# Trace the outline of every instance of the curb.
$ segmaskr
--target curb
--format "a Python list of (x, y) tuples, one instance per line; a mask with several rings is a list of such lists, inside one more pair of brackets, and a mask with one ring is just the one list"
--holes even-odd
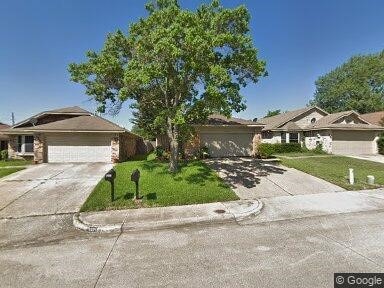
[[(227, 212), (226, 217), (214, 217), (210, 216), (196, 217), (192, 217), (180, 219), (177, 218), (160, 221), (156, 221), (150, 220), (137, 227), (133, 226), (124, 227), (125, 221), (122, 222), (124, 223), (103, 225), (89, 223), (82, 218), (80, 212), (73, 214), (73, 224), (75, 228), (91, 233), (120, 233), (124, 231), (134, 232), (135, 231), (145, 231), (174, 228), (193, 225), (222, 224), (232, 222), (240, 222), (260, 214), (264, 204), (259, 200), (239, 200), (241, 201), (223, 202), (218, 202), (226, 208)], [(150, 207), (145, 209), (151, 209)]]
[(73, 215), (73, 223), (74, 227), (80, 230), (81, 230), (92, 233), (115, 233), (122, 232), (122, 225), (124, 224), (104, 225), (102, 226), (89, 223), (85, 221), (80, 218), (81, 214), (81, 213), (78, 212)]

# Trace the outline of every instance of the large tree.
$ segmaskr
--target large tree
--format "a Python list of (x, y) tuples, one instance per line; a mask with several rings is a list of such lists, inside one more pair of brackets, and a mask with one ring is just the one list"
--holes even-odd
[(170, 171), (175, 172), (178, 167), (179, 143), (181, 131), (185, 131), (189, 124), (202, 122), (214, 111), (230, 117), (232, 111), (238, 112), (245, 109), (244, 99), (240, 93), (240, 88), (245, 86), (250, 82), (257, 82), (260, 76), (265, 75), (265, 62), (259, 60), (249, 32), (249, 22), (250, 16), (246, 7), (242, 6), (232, 9), (223, 8), (218, 1), (214, 0), (209, 4), (203, 4), (195, 11), (181, 9), (177, 0), (154, 0), (145, 5), (149, 15), (130, 26), (127, 35), (120, 31), (108, 35), (104, 46), (100, 52), (91, 51), (87, 53), (87, 61), (79, 64), (71, 63), (69, 69), (72, 80), (86, 86), (86, 93), (95, 99), (99, 104), (99, 111), (104, 113), (108, 106), (129, 100), (133, 101), (138, 123), (152, 125), (151, 129), (164, 130), (169, 138), (171, 152), (170, 159)]
[(354, 56), (345, 63), (323, 76), (319, 77), (316, 83), (316, 91), (313, 99), (309, 104), (316, 105), (331, 113), (346, 110), (355, 110), (361, 113), (365, 113), (379, 111), (384, 109), (384, 51), (374, 54)]
[(265, 118), (270, 117), (278, 115), (282, 114), (281, 113), (281, 109), (276, 109), (278, 110), (268, 110), (267, 114), (263, 117)]

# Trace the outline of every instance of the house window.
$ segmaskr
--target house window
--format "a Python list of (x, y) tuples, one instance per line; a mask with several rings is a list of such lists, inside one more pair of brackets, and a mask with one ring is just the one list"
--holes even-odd
[(31, 135), (20, 135), (18, 136), (17, 147), (17, 152), (20, 153), (33, 153), (34, 151), (34, 137)]
[(289, 143), (298, 143), (299, 141), (298, 137), (298, 133), (289, 133)]
[(286, 133), (285, 132), (281, 132), (281, 143), (286, 143)]
[(8, 148), (8, 142), (6, 141), (0, 141), (0, 151), (7, 150)]
[(312, 123), (310, 124), (314, 124), (316, 122), (316, 118), (312, 118), (310, 122)]

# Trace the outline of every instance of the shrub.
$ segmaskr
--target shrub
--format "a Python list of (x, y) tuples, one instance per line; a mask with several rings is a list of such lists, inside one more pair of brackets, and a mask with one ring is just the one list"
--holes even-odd
[(258, 147), (259, 152), (259, 156), (262, 158), (270, 158), (273, 154), (288, 153), (297, 152), (301, 152), (303, 151), (300, 143), (278, 143), (274, 144), (266, 143), (261, 143)]
[(0, 153), (0, 160), (4, 160), (4, 161), (8, 160), (8, 151), (6, 150), (2, 150)]
[(275, 152), (275, 148), (273, 147), (277, 144), (264, 143), (260, 143), (258, 146), (258, 152), (260, 157), (263, 158), (270, 158)]
[(317, 154), (326, 154), (326, 153), (323, 149), (323, 144), (321, 143), (319, 143), (317, 144), (315, 149), (311, 150), (312, 151)]
[(379, 154), (380, 154), (384, 155), (384, 134), (382, 134), (377, 141), (378, 150)]
[(157, 158), (162, 158), (164, 155), (165, 150), (164, 149), (162, 146), (157, 146), (155, 149), (155, 153)]

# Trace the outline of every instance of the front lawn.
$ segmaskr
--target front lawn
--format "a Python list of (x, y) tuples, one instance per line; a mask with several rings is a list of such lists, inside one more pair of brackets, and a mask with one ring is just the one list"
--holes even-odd
[(314, 157), (321, 156), (319, 157), (329, 156), (329, 154), (324, 153), (320, 153), (316, 151), (312, 150), (307, 150), (309, 151), (299, 152), (294, 152), (286, 153), (274, 154), (274, 156), (279, 157), (279, 156), (286, 157), (299, 157), (316, 156)]
[[(149, 160), (131, 161), (118, 164), (115, 167), (117, 176), (115, 182), (115, 201), (111, 202), (110, 197), (110, 183), (102, 179), (81, 208), (81, 211), (95, 211), (113, 209), (162, 206), (183, 205), (224, 201), (238, 200), (236, 194), (217, 176), (215, 172), (208, 167), (202, 161), (195, 161), (183, 164), (179, 173), (173, 175), (168, 172), (168, 163), (160, 162), (154, 159)], [(135, 192), (135, 184), (130, 179), (130, 174), (136, 169), (140, 169), (141, 175), (139, 185), (140, 195), (144, 197), (141, 204), (139, 206), (132, 200)]]
[(32, 163), (32, 161), (22, 160), (10, 159), (6, 161), (3, 161), (5, 160), (0, 161), (0, 169), (1, 167), (12, 166), (24, 166), (31, 165)]
[[(363, 160), (340, 156), (330, 156), (328, 157), (314, 157), (291, 159), (281, 158), (283, 165), (297, 169), (335, 184), (348, 190), (356, 190), (377, 188), (379, 186), (384, 186), (384, 164)], [(353, 168), (355, 176), (355, 185), (350, 185), (348, 181), (349, 168)], [(375, 178), (375, 183), (378, 185), (372, 186), (366, 183), (367, 175), (373, 175)]]
[(23, 168), (18, 168), (14, 167), (16, 168), (0, 168), (0, 178), (4, 177), (11, 174), (19, 171), (25, 169)]

